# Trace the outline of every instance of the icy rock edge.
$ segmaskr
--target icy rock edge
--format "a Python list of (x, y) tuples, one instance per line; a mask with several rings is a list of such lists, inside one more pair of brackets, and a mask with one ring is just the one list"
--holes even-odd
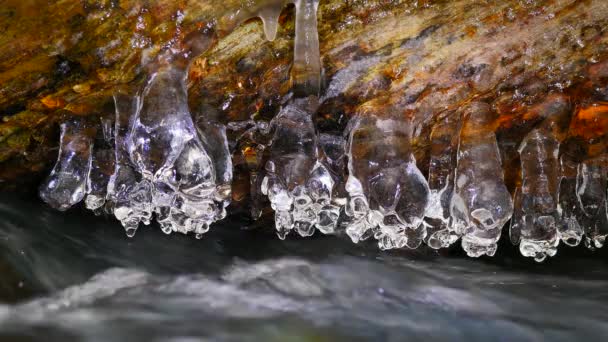
[[(317, 29), (318, 0), (255, 0), (247, 3), (216, 32), (227, 32), (250, 17), (261, 17), (267, 40), (276, 39), (280, 10), (288, 3), (295, 4), (296, 20), (293, 64), (291, 71), (291, 91), (283, 100), (280, 111), (262, 131), (270, 139), (261, 147), (265, 159), (252, 182), (252, 189), (267, 197), (274, 212), (276, 233), (283, 240), (293, 231), (304, 238), (315, 233), (333, 234), (342, 229), (355, 243), (373, 238), (381, 249), (417, 248), (423, 243), (434, 249), (446, 248), (458, 242), (470, 257), (493, 256), (504, 225), (510, 220), (509, 236), (522, 255), (540, 261), (556, 254), (559, 242), (576, 247), (582, 240), (591, 249), (602, 247), (608, 234), (607, 151), (605, 137), (581, 138), (567, 135), (573, 109), (565, 98), (551, 96), (539, 114), (542, 120), (524, 136), (517, 151), (521, 168), (514, 195), (506, 188), (495, 128), (496, 119), (490, 105), (483, 102), (474, 102), (438, 115), (429, 139), (429, 174), (425, 179), (417, 165), (412, 145), (415, 123), (396, 108), (387, 107), (384, 111), (356, 113), (352, 116), (344, 133), (319, 133), (314, 118), (321, 101), (322, 70)], [(211, 45), (217, 34), (213, 27), (199, 37), (167, 47), (157, 60), (143, 62), (148, 73), (142, 88), (135, 91), (119, 88), (114, 93), (115, 115), (93, 123), (91, 118), (73, 117), (62, 123), (58, 160), (39, 190), (40, 197), (53, 208), (64, 211), (82, 201), (92, 212), (114, 214), (131, 238), (142, 224), (147, 225), (156, 220), (164, 233), (180, 232), (201, 238), (212, 223), (224, 218), (231, 199), (232, 163), (225, 126), (204, 113), (194, 121), (189, 109), (186, 79), (189, 62)], [(578, 155), (564, 146), (568, 138), (577, 143), (585, 155)]]

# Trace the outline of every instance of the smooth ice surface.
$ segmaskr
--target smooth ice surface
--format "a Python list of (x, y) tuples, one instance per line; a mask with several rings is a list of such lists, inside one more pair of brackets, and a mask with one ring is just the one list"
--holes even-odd
[(534, 258), (538, 261), (542, 261), (548, 256), (554, 256), (557, 251), (557, 247), (560, 242), (557, 228), (560, 223), (560, 217), (557, 206), (558, 197), (559, 167), (558, 155), (559, 147), (559, 142), (550, 131), (542, 128), (535, 129), (525, 137), (519, 150), (521, 165), (522, 182), (515, 195), (515, 208), (511, 223), (510, 233), (512, 242), (519, 245), (522, 255)]
[(325, 158), (325, 153), (320, 151), (318, 138), (312, 119), (312, 115), (296, 102), (292, 102), (284, 107), (271, 123), (271, 130), (274, 132), (270, 148), (270, 158), (265, 167), (265, 176), (261, 185), (261, 192), (267, 196), (275, 213), (275, 225), (279, 238), (284, 239), (289, 232), (295, 230), (300, 236), (309, 236), (313, 234), (316, 228), (323, 233), (328, 234), (333, 233), (338, 222), (340, 207), (333, 200), (335, 180), (326, 163), (332, 159)]
[(373, 234), (381, 249), (389, 249), (406, 247), (417, 248), (425, 237), (426, 230), (422, 222), (429, 199), (429, 188), (426, 180), (418, 168), (410, 146), (411, 132), (410, 122), (395, 118), (381, 118), (374, 115), (363, 115), (350, 120), (348, 132), (349, 139), (347, 148), (348, 158), (348, 178), (345, 186), (349, 196), (346, 213), (350, 218), (345, 231), (356, 244)]
[(245, 225), (238, 221), (226, 221), (200, 241), (176, 235), (165, 237), (158, 231), (138, 235), (128, 243), (114, 224), (101, 217), (66, 215), (52, 211), (34, 200), (27, 203), (8, 195), (0, 197), (0, 262), (3, 266), (3, 276), (0, 282), (0, 339), (36, 341), (186, 341), (199, 340), (222, 341), (306, 341), (310, 340), (357, 341), (402, 340), (404, 336), (427, 340), (508, 341), (540, 341), (605, 340), (608, 336), (607, 320), (608, 272), (606, 248), (591, 256), (572, 255), (569, 249), (541, 265), (516, 257), (481, 262), (475, 259), (428, 256), (398, 252), (380, 252), (372, 245), (355, 245), (342, 239), (330, 237), (305, 241), (280, 241), (269, 235), (240, 231)]
[(92, 135), (89, 128), (86, 127), (85, 119), (73, 118), (62, 123), (60, 127), (60, 137), (58, 158), (54, 167), (45, 181), (40, 187), (39, 192), (40, 197), (49, 205), (58, 210), (64, 211), (70, 208), (82, 200), (86, 193), (87, 178), (91, 169), (92, 155)]
[(588, 247), (593, 248), (601, 248), (604, 244), (608, 231), (608, 221), (606, 207), (606, 198), (607, 178), (608, 174), (605, 160), (599, 158), (585, 161), (578, 165), (576, 184), (576, 195), (581, 209), (577, 218), (578, 223), (582, 226), (585, 234), (585, 242)]
[(141, 222), (146, 223), (150, 221), (152, 214), (151, 196), (149, 188), (149, 183), (143, 180), (141, 176), (135, 170), (134, 166), (131, 162), (127, 150), (127, 139), (130, 131), (132, 116), (135, 113), (137, 104), (136, 98), (122, 94), (115, 94), (114, 98), (115, 106), (115, 127), (114, 131), (115, 151), (114, 149), (115, 156), (114, 171), (109, 179), (107, 191), (107, 199), (111, 204), (114, 215), (121, 223), (125, 229), (128, 235), (133, 236)]
[(469, 256), (476, 257), (483, 255), (493, 256), (497, 248), (497, 242), (500, 237), (503, 225), (510, 219), (513, 212), (513, 202), (503, 180), (503, 172), (497, 143), (492, 124), (492, 117), (489, 106), (483, 103), (474, 103), (467, 108), (460, 137), (455, 178), (455, 186), (450, 208), (454, 229), (462, 235), (462, 246)]
[(430, 190), (429, 205), (426, 211), (424, 224), (427, 230), (426, 243), (430, 247), (435, 249), (447, 247), (454, 243), (458, 240), (459, 236), (450, 223), (450, 202), (454, 187), (454, 171), (456, 167), (456, 154), (458, 146), (458, 136), (460, 132), (461, 124), (461, 117), (456, 113), (449, 113), (446, 117), (438, 122), (434, 127), (431, 133), (430, 142), (430, 158), (428, 182)]
[(188, 106), (185, 80), (186, 76), (185, 70), (180, 69), (176, 66), (163, 66), (151, 75), (142, 93), (138, 96), (136, 110), (126, 142), (130, 160), (148, 187), (141, 192), (147, 192), (145, 200), (150, 199), (149, 205), (156, 215), (156, 219), (165, 233), (178, 232), (185, 234), (193, 232), (198, 239), (208, 231), (210, 224), (225, 217), (225, 207), (229, 202), (231, 192), (228, 186), (232, 179), (232, 168), (224, 126), (200, 118), (198, 128), (194, 124)]
[[(559, 160), (560, 148), (563, 140), (567, 137), (568, 127), (571, 120), (571, 107), (567, 98), (560, 95), (548, 98), (542, 104), (540, 112), (544, 119), (523, 138), (518, 150), (521, 168), (521, 182), (516, 189), (514, 197), (514, 213), (511, 220), (510, 235), (512, 243), (519, 246), (522, 255), (532, 257), (537, 261), (542, 261), (548, 256), (554, 256), (557, 252), (557, 247), (563, 236), (559, 232), (566, 226), (559, 200), (560, 184), (564, 174)], [(571, 236), (564, 240), (572, 240)]]
[(294, 57), (291, 74), (292, 80), (292, 87), (295, 93), (301, 95), (308, 95), (319, 96), (321, 84), (321, 64), (317, 26), (317, 13), (319, 0), (294, 0), (296, 10), (296, 14), (294, 50)]
[(560, 158), (561, 174), (562, 174), (559, 186), (559, 195), (558, 210), (561, 216), (561, 223), (558, 227), (558, 231), (561, 241), (565, 244), (571, 246), (576, 246), (582, 241), (583, 235), (583, 229), (579, 222), (579, 218), (583, 215), (580, 203), (576, 195), (577, 189), (577, 165), (568, 154), (563, 154)]
[(101, 133), (101, 137), (96, 139), (93, 147), (91, 168), (86, 185), (86, 194), (85, 205), (87, 209), (100, 213), (102, 208), (106, 203), (108, 184), (111, 176), (115, 168), (115, 159), (113, 129), (112, 127), (113, 121), (104, 119), (101, 122)]

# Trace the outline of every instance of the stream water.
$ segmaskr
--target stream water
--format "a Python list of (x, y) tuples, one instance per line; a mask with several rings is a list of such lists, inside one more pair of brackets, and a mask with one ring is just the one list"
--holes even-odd
[(215, 225), (201, 241), (175, 234), (166, 237), (158, 228), (144, 228), (132, 240), (126, 237), (122, 228), (113, 220), (93, 216), (77, 209), (66, 213), (53, 212), (35, 199), (18, 199), (9, 194), (0, 196), (0, 320), (0, 340), (37, 341), (192, 341), (197, 340), (228, 341), (260, 340), (267, 341), (341, 341), (374, 340), (401, 341), (407, 339), (509, 341), (569, 340), (580, 338), (599, 340), (608, 336), (608, 273), (606, 251), (591, 253), (582, 248), (565, 250), (556, 257), (539, 265), (502, 245), (496, 258), (468, 259), (456, 251), (440, 256), (431, 251), (405, 251), (379, 252), (375, 245), (353, 245), (347, 238), (320, 236), (309, 239), (291, 238), (281, 242), (269, 228), (265, 231), (244, 230), (249, 224), (247, 220), (234, 218)]

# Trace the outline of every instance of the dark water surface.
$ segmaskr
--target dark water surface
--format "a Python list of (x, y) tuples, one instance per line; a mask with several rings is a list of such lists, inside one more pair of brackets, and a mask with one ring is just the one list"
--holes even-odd
[(242, 230), (249, 222), (234, 219), (219, 224), (202, 240), (177, 235), (167, 236), (155, 228), (141, 228), (134, 239), (128, 239), (115, 221), (83, 214), (76, 210), (66, 213), (54, 212), (35, 200), (16, 199), (14, 195), (0, 195), (0, 301), (0, 340), (37, 341), (197, 341), (201, 340), (238, 341), (250, 340), (279, 341), (437, 340), (476, 340), (485, 341), (603, 339), (608, 337), (608, 261), (606, 250), (591, 254), (581, 249), (562, 249), (556, 258), (539, 265), (514, 255), (507, 245), (497, 258), (472, 260), (452, 251), (441, 257), (431, 252), (378, 252), (373, 245), (357, 246), (344, 239), (336, 237), (279, 240), (270, 233)]

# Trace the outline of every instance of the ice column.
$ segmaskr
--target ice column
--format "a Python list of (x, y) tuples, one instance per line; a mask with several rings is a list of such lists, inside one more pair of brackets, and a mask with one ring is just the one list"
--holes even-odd
[[(203, 121), (201, 133), (207, 133), (206, 140), (199, 137), (199, 130), (195, 127), (188, 107), (185, 81), (186, 71), (174, 65), (163, 65), (152, 75), (138, 100), (137, 108), (127, 143), (130, 159), (142, 177), (142, 181), (149, 184), (152, 209), (164, 233), (177, 232), (185, 233), (194, 232), (198, 239), (209, 229), (209, 224), (225, 216), (224, 208), (229, 198), (230, 192), (226, 185), (231, 182), (232, 172), (226, 170), (232, 166), (226, 161), (227, 145), (223, 128), (207, 127)], [(215, 166), (205, 146), (211, 148), (218, 158)], [(220, 171), (221, 185), (216, 188), (216, 165)]]
[(576, 195), (581, 209), (577, 218), (578, 223), (583, 227), (585, 235), (585, 243), (590, 249), (603, 247), (608, 233), (608, 226), (606, 192), (607, 183), (606, 178), (608, 175), (606, 164), (605, 155), (600, 157), (589, 159), (583, 162), (578, 165), (576, 183)]
[(87, 179), (85, 204), (86, 208), (93, 211), (97, 214), (101, 213), (106, 201), (107, 193), (107, 189), (110, 177), (114, 171), (115, 157), (113, 142), (113, 121), (106, 118), (101, 118), (101, 138), (99, 133), (94, 145), (92, 157), (92, 161), (91, 170)]
[(454, 186), (454, 172), (456, 165), (456, 151), (458, 147), (458, 137), (461, 126), (461, 121), (459, 113), (448, 113), (445, 117), (433, 127), (430, 139), (430, 156), (429, 175), (428, 179), (430, 190), (430, 198), (424, 221), (427, 231), (427, 236), (426, 241), (427, 245), (434, 249), (445, 248), (457, 241), (459, 237), (450, 224), (450, 202)]
[(318, 96), (320, 91), (321, 81), (321, 64), (319, 48), (319, 41), (317, 29), (317, 11), (320, 0), (295, 0), (296, 14), (294, 50), (294, 59), (291, 73), (292, 83), (292, 88), (295, 94), (302, 97), (313, 95)]
[(577, 244), (581, 239), (581, 233), (584, 233), (586, 246), (592, 249), (602, 247), (608, 234), (608, 226), (606, 190), (608, 171), (608, 150), (606, 139), (606, 116), (605, 106), (597, 103), (592, 103), (585, 106), (580, 106), (570, 125), (570, 140), (561, 157), (563, 176), (559, 193), (560, 209), (562, 213), (563, 223), (560, 232), (563, 240), (570, 244)]
[(319, 0), (296, 0), (296, 31), (293, 66), (291, 71), (292, 85), (292, 96), (271, 123), (272, 137), (270, 151), (270, 157), (265, 167), (266, 176), (262, 179), (261, 192), (268, 196), (275, 214), (275, 225), (279, 238), (284, 239), (289, 232), (294, 229), (301, 236), (314, 235), (315, 227), (325, 234), (333, 233), (337, 224), (340, 208), (334, 197), (335, 177), (326, 164), (323, 152), (319, 145), (319, 141), (312, 116), (317, 111), (320, 88), (321, 67), (316, 15)]
[(265, 168), (266, 175), (262, 181), (261, 190), (263, 194), (267, 195), (275, 212), (275, 225), (278, 235), (282, 240), (293, 228), (300, 236), (309, 236), (314, 234), (315, 227), (324, 234), (332, 234), (336, 228), (340, 211), (340, 205), (339, 198), (335, 196), (335, 176), (327, 165), (327, 159), (323, 158), (324, 153), (319, 147), (319, 141), (310, 112), (303, 110), (297, 101), (283, 107), (280, 113), (273, 119), (271, 128), (274, 132), (271, 143), (270, 156)]
[(514, 202), (514, 213), (511, 221), (510, 234), (511, 240), (515, 245), (519, 244), (519, 248), (522, 255), (535, 258), (536, 261), (542, 261), (548, 256), (552, 256), (556, 254), (559, 241), (558, 227), (561, 223), (561, 219), (558, 209), (558, 198), (560, 175), (560, 167), (558, 158), (560, 143), (563, 138), (569, 119), (567, 102), (561, 99), (550, 100), (541, 114), (547, 115), (540, 125), (525, 136), (518, 150), (520, 155), (521, 169), (521, 184), (516, 190)]
[(577, 147), (576, 144), (565, 145), (566, 151), (561, 154), (560, 159), (560, 167), (561, 175), (559, 187), (558, 211), (561, 217), (561, 221), (558, 230), (560, 240), (567, 245), (572, 246), (576, 246), (581, 242), (583, 235), (583, 229), (578, 220), (584, 216), (580, 203), (576, 195), (577, 189), (577, 172), (578, 166), (577, 159), (574, 154), (582, 153), (576, 150), (568, 151), (568, 147)]
[(86, 184), (91, 168), (92, 157), (93, 135), (94, 131), (87, 127), (85, 119), (77, 118), (70, 118), (62, 123), (60, 129), (60, 142), (58, 158), (56, 163), (53, 169), (39, 190), (40, 197), (49, 205), (58, 210), (65, 211), (82, 200), (86, 193)]
[(149, 224), (152, 214), (152, 206), (151, 185), (149, 181), (142, 179), (141, 175), (135, 170), (128, 153), (126, 144), (130, 129), (133, 116), (137, 109), (137, 98), (123, 94), (117, 93), (114, 96), (115, 109), (114, 148), (114, 170), (108, 182), (107, 193), (107, 200), (111, 205), (114, 214), (124, 227), (128, 236), (132, 237), (136, 232), (140, 223)]
[(348, 176), (346, 187), (349, 197), (346, 213), (351, 219), (346, 230), (351, 239), (356, 243), (373, 235), (378, 241), (380, 249), (389, 249), (406, 247), (417, 248), (425, 237), (426, 231), (422, 222), (429, 198), (429, 188), (426, 180), (417, 167), (410, 143), (411, 137), (411, 124), (408, 119), (397, 117), (381, 117), (368, 113), (350, 120), (348, 132), (349, 137), (347, 151), (349, 160), (348, 165)]
[(511, 197), (504, 183), (500, 157), (493, 127), (492, 112), (487, 104), (477, 102), (470, 105), (466, 112), (461, 132), (457, 157), (457, 162), (454, 191), (451, 202), (450, 211), (455, 231), (462, 236), (462, 247), (470, 257), (478, 257), (485, 254), (491, 257), (496, 252), (497, 242), (500, 237), (503, 225), (509, 220), (513, 212), (513, 205)]

